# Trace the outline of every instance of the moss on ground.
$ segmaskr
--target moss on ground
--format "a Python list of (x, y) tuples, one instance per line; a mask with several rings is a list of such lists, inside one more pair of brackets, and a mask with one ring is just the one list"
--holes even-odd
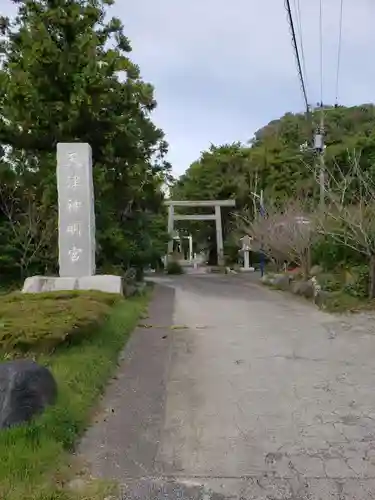
[[(28, 425), (0, 431), (0, 498), (6, 500), (47, 500), (104, 499), (109, 485), (92, 484), (84, 491), (73, 493), (66, 488), (66, 484), (73, 476), (69, 452), (73, 449), (77, 439), (88, 425), (93, 407), (115, 369), (119, 353), (130, 333), (134, 328), (147, 305), (149, 293), (126, 300), (113, 295), (88, 292), (66, 293), (33, 295), (11, 294), (0, 298), (0, 330), (3, 359), (15, 353), (19, 356), (19, 348), (30, 348), (35, 357), (34, 348), (43, 348), (36, 359), (51, 369), (57, 381), (59, 392), (58, 403)], [(55, 348), (52, 353), (50, 349), (52, 344)]]
[(98, 292), (59, 292), (44, 294), (24, 294), (17, 292), (0, 297), (0, 351), (10, 353), (30, 351), (44, 352), (55, 349), (60, 344), (72, 341), (87, 334), (91, 334), (94, 330), (101, 326), (111, 311), (111, 307), (119, 301), (120, 296)]

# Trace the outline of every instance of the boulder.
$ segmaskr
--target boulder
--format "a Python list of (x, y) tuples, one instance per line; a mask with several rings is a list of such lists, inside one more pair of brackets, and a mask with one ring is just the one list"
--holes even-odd
[(133, 284), (136, 282), (137, 276), (137, 270), (133, 267), (131, 267), (127, 269), (124, 274), (124, 278), (125, 282), (129, 284)]
[(296, 281), (292, 283), (291, 290), (294, 294), (304, 296), (302, 297), (309, 298), (313, 298), (315, 294), (315, 290), (313, 284), (310, 279), (309, 281)]
[(261, 282), (265, 285), (273, 285), (274, 283), (274, 279), (275, 279), (273, 274), (266, 274), (261, 278)]
[(54, 378), (50, 371), (45, 367), (39, 365), (31, 360), (23, 359), (5, 362), (0, 364), (0, 429), (8, 428), (17, 425), (28, 422), (35, 416), (40, 413), (49, 405), (54, 404), (57, 394), (57, 386)]
[(136, 293), (139, 295), (141, 295), (145, 293), (147, 287), (147, 283), (143, 281), (141, 281), (136, 283)]
[(310, 272), (310, 276), (317, 276), (323, 273), (323, 269), (322, 267), (318, 265), (314, 265), (311, 269)]
[(273, 285), (278, 288), (285, 291), (290, 289), (292, 278), (290, 275), (286, 274), (278, 274), (273, 277)]
[(136, 294), (137, 292), (137, 272), (135, 268), (131, 267), (125, 271), (124, 275), (123, 284), (123, 288), (125, 297), (130, 297)]
[(328, 292), (323, 290), (319, 290), (314, 299), (315, 304), (320, 308), (323, 309), (326, 307), (327, 300), (329, 299), (331, 294)]
[(130, 297), (134, 296), (137, 292), (137, 287), (135, 283), (124, 283), (124, 287), (123, 288), (125, 297)]

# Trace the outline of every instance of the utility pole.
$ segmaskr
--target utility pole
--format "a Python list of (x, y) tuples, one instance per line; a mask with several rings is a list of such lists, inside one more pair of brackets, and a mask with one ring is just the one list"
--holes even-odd
[(320, 103), (320, 124), (316, 132), (314, 140), (314, 148), (319, 157), (319, 175), (320, 197), (320, 208), (323, 212), (325, 208), (325, 167), (324, 148), (325, 150), (324, 141), (324, 134), (325, 128), (324, 113), (323, 103)]
[[(254, 200), (259, 199), (260, 208), (259, 209), (259, 217), (264, 218), (266, 214), (265, 212), (264, 201), (264, 193), (262, 189), (259, 196), (256, 192), (252, 193)], [(261, 237), (260, 254), (260, 267), (261, 277), (263, 277), (265, 272), (265, 257), (263, 243), (263, 236)], [(254, 214), (254, 218), (256, 216), (255, 212)]]
[[(261, 277), (263, 277), (265, 272), (265, 258), (263, 245), (263, 241), (262, 240), (261, 246), (260, 261), (260, 265)], [(265, 216), (264, 203), (264, 199), (263, 190), (261, 190), (260, 195), (260, 215), (263, 219)]]

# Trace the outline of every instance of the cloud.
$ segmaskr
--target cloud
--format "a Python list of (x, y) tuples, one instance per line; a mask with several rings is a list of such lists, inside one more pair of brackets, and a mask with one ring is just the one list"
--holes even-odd
[[(154, 84), (159, 108), (155, 111), (155, 122), (165, 130), (170, 146), (170, 157), (175, 173), (181, 173), (211, 144), (250, 139), (257, 129), (288, 111), (303, 111), (303, 101), (299, 84), (283, 0), (186, 0), (118, 0), (110, 12), (121, 18), (133, 46), (133, 59), (140, 67), (144, 78)], [(339, 84), (339, 103), (349, 105), (375, 101), (375, 67), (372, 63), (375, 34), (373, 23), (375, 16), (375, 0), (344, 0), (344, 13), (342, 35), (342, 54)], [(310, 0), (291, 0), (292, 7), (300, 3), (309, 102), (315, 105), (320, 99), (319, 2)], [(337, 65), (337, 49), (340, 0), (323, 0), (323, 99), (325, 103), (334, 103)], [(8, 0), (0, 0), (3, 6), (9, 4)]]
[[(211, 143), (249, 139), (257, 129), (288, 111), (301, 111), (303, 106), (284, 5), (281, 0), (235, 0), (231, 2), (212, 0), (192, 0), (188, 2), (135, 0), (122, 7), (118, 4), (116, 10), (124, 22), (134, 47), (134, 56), (140, 65), (145, 77), (154, 83), (159, 107), (155, 117), (166, 132), (171, 146), (170, 157), (176, 172), (181, 172)], [(375, 72), (370, 63), (375, 37), (371, 22), (375, 17), (375, 2), (371, 0), (344, 1), (344, 13), (342, 35), (342, 61), (340, 74), (339, 103), (353, 104), (374, 100), (373, 84)], [(299, 0), (300, 5), (309, 97), (312, 104), (320, 101), (319, 1)], [(334, 103), (337, 63), (337, 49), (340, 0), (323, 0), (323, 101)]]

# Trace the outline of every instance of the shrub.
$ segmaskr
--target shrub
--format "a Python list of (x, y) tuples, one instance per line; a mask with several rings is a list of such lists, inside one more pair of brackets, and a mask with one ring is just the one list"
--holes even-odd
[(345, 292), (353, 297), (362, 298), (367, 298), (369, 291), (369, 269), (367, 265), (360, 266), (355, 266), (350, 269), (351, 273), (354, 277), (354, 279), (352, 282), (345, 285), (344, 290)]
[(363, 263), (364, 257), (358, 252), (338, 242), (328, 234), (317, 241), (313, 246), (311, 250), (311, 257), (312, 263), (322, 266), (325, 271), (333, 270), (344, 265), (359, 265)]
[(323, 290), (327, 292), (332, 292), (342, 290), (344, 285), (343, 282), (342, 277), (337, 274), (328, 273), (324, 273), (319, 276), (318, 281)]
[(24, 351), (35, 351), (39, 352), (52, 350), (60, 344), (78, 341), (80, 337), (90, 334), (100, 326), (109, 314), (112, 306), (122, 298), (117, 295), (93, 291), (87, 292), (54, 292), (43, 294), (23, 294), (19, 292), (0, 296), (0, 350), (4, 352)]
[(167, 274), (174, 275), (183, 274), (184, 272), (182, 267), (179, 262), (175, 261), (171, 261), (170, 263), (169, 261), (166, 268)]

